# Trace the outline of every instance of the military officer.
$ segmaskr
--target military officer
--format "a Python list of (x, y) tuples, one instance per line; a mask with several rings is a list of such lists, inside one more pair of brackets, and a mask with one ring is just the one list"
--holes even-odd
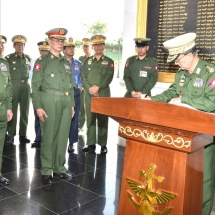
[[(31, 145), (32, 148), (38, 148), (40, 147), (41, 137), (40, 121), (39, 118), (36, 113), (36, 111), (34, 108), (35, 122), (35, 132), (36, 136), (34, 141)], [(38, 49), (41, 57), (42, 56), (48, 54), (48, 52), (50, 48), (50, 47), (47, 41), (41, 41), (37, 43)], [(33, 68), (31, 71), (33, 72)]]
[(10, 73), (12, 86), (13, 98), (12, 108), (13, 114), (13, 118), (8, 124), (8, 128), (7, 130), (8, 134), (5, 141), (9, 144), (14, 144), (14, 136), (16, 135), (17, 113), (18, 106), (20, 106), (20, 112), (19, 135), (19, 139), (20, 143), (30, 143), (30, 140), (26, 136), (28, 121), (29, 108), (30, 92), (30, 86), (28, 82), (29, 73), (30, 67), (30, 63), (31, 59), (29, 55), (24, 54), (24, 50), (25, 44), (27, 40), (25, 36), (21, 35), (17, 35), (12, 38), (13, 46), (15, 50), (15, 53), (10, 54), (6, 56), (6, 60), (8, 61), (10, 69)]
[[(175, 64), (179, 66), (180, 70), (176, 74), (175, 80), (173, 84), (167, 90), (160, 94), (151, 97), (147, 96), (147, 99), (151, 99), (157, 101), (166, 102), (177, 105), (186, 104), (191, 106), (197, 109), (208, 112), (215, 112), (215, 65), (208, 62), (199, 58), (196, 50), (195, 43), (196, 33), (187, 33), (176, 37), (163, 43), (164, 47), (169, 51), (167, 62), (175, 61)], [(203, 208), (202, 215), (210, 215), (212, 209), (214, 196), (215, 180), (214, 181), (215, 173), (215, 144), (212, 143), (204, 149), (204, 170), (203, 193)]]
[[(85, 112), (84, 95), (84, 88), (81, 93), (81, 103), (80, 107), (79, 124), (79, 130), (82, 131), (83, 131), (86, 119)], [(85, 55), (79, 57), (79, 59), (82, 63), (83, 65), (83, 63), (86, 58), (91, 56), (91, 51), (92, 47), (91, 44), (91, 40), (88, 38), (83, 38), (82, 40), (82, 44), (83, 50), (85, 54)]]
[(72, 177), (64, 165), (65, 163), (65, 156), (71, 121), (74, 114), (74, 83), (69, 61), (65, 57), (61, 55), (65, 41), (65, 35), (67, 34), (67, 30), (63, 28), (56, 28), (45, 33), (48, 37), (48, 42), (50, 46), (50, 50), (47, 55), (42, 56), (37, 59), (34, 66), (32, 81), (32, 98), (33, 104), (41, 123), (42, 138), (41, 143), (41, 150), (40, 154), (41, 158), (41, 168), (42, 180), (46, 183), (51, 184), (53, 181), (53, 175), (62, 178)]
[(93, 49), (95, 54), (92, 56), (87, 58), (84, 62), (81, 72), (81, 79), (85, 89), (85, 104), (87, 120), (87, 146), (81, 149), (84, 152), (95, 153), (96, 145), (96, 131), (98, 128), (98, 143), (101, 147), (101, 154), (107, 154), (107, 143), (108, 121), (108, 116), (103, 115), (94, 113), (91, 112), (91, 97), (110, 97), (110, 90), (109, 86), (113, 78), (114, 72), (114, 64), (113, 60), (103, 54), (105, 47), (105, 43), (106, 37), (102, 35), (94, 35), (91, 39), (93, 45)]
[(73, 74), (75, 86), (74, 89), (75, 109), (75, 114), (73, 118), (72, 118), (69, 137), (69, 142), (68, 153), (73, 153), (74, 151), (74, 143), (78, 142), (78, 129), (79, 117), (81, 98), (81, 93), (83, 89), (83, 85), (81, 82), (80, 77), (80, 73), (82, 65), (82, 63), (78, 60), (73, 57), (75, 53), (75, 44), (73, 40), (74, 39), (70, 37), (68, 41), (65, 44), (63, 50), (65, 56), (70, 63), (71, 69)]
[(6, 130), (7, 126), (7, 122), (11, 120), (12, 118), (12, 88), (10, 80), (9, 66), (7, 62), (3, 57), (4, 49), (4, 45), (7, 41), (6, 37), (2, 35), (0, 35), (0, 186), (3, 185), (7, 185), (11, 182), (9, 180), (2, 176), (1, 172), (2, 166), (2, 155), (5, 137)]
[(151, 95), (151, 89), (153, 88), (157, 81), (158, 75), (158, 65), (156, 60), (152, 58), (147, 55), (147, 51), (149, 50), (149, 41), (152, 39), (146, 38), (135, 38), (134, 40), (136, 45), (135, 46), (135, 50), (136, 48), (137, 55), (131, 57), (127, 59), (125, 66), (123, 79), (124, 79), (127, 91), (125, 94), (125, 97), (141, 98), (141, 94), (146, 94)]

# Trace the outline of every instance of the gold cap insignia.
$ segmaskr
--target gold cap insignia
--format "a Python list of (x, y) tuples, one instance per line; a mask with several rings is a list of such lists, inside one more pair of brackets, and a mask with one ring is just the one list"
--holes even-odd
[(64, 29), (60, 29), (59, 32), (60, 34), (64, 35), (65, 33)]
[(143, 41), (139, 39), (138, 42), (139, 43), (141, 43)]
[(69, 42), (73, 42), (73, 38), (70, 37), (69, 40)]

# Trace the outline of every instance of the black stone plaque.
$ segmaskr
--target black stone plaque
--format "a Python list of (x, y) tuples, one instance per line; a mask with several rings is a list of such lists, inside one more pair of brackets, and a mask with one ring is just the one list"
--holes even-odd
[(213, 63), (215, 63), (215, 1), (213, 0), (148, 0), (148, 6), (147, 29), (147, 37), (152, 38), (150, 45), (149, 55), (157, 59), (159, 66), (159, 71), (164, 72), (176, 72), (179, 68), (173, 63), (166, 63), (167, 51), (163, 47), (163, 42), (176, 36), (186, 33), (190, 32), (194, 32), (197, 34), (196, 43), (197, 50), (200, 57)]

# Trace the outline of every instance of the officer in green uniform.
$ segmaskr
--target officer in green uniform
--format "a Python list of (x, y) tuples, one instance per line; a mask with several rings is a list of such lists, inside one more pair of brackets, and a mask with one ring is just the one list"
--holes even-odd
[[(35, 122), (35, 136), (36, 136), (34, 141), (31, 145), (32, 148), (40, 148), (41, 136), (40, 122), (39, 118), (36, 113), (36, 111), (34, 108)], [(38, 49), (41, 57), (42, 56), (48, 54), (48, 52), (50, 48), (50, 46), (49, 46), (47, 41), (41, 41), (37, 43)], [(29, 72), (33, 73), (33, 67), (32, 70)], [(32, 77), (32, 73), (31, 76), (29, 73), (29, 77)]]
[(87, 122), (87, 146), (81, 149), (82, 151), (91, 153), (95, 153), (96, 145), (95, 147), (96, 141), (96, 132), (98, 127), (98, 143), (101, 147), (101, 154), (107, 154), (107, 149), (106, 145), (107, 143), (108, 121), (108, 116), (95, 113), (91, 113), (91, 97), (110, 97), (110, 90), (109, 85), (113, 79), (114, 71), (114, 64), (113, 60), (103, 54), (105, 47), (105, 41), (106, 37), (102, 35), (94, 35), (91, 39), (93, 45), (93, 49), (95, 53), (94, 56), (87, 58), (84, 62), (81, 72), (81, 79), (85, 89), (85, 103)]
[(147, 51), (149, 50), (149, 41), (152, 39), (146, 38), (135, 38), (134, 40), (136, 45), (135, 48), (137, 53), (138, 54), (127, 59), (125, 66), (123, 79), (124, 79), (127, 91), (125, 94), (125, 97), (141, 98), (141, 95), (144, 94), (151, 95), (151, 89), (153, 88), (157, 81), (158, 75), (158, 65), (156, 60), (152, 58), (147, 55)]
[(74, 83), (69, 61), (65, 57), (61, 55), (65, 41), (65, 37), (67, 30), (63, 28), (56, 28), (45, 33), (49, 37), (48, 42), (50, 46), (50, 50), (47, 55), (42, 56), (35, 61), (32, 80), (32, 98), (33, 104), (41, 123), (42, 138), (41, 143), (41, 154), (40, 152), (42, 168), (41, 168), (42, 180), (46, 183), (51, 184), (53, 180), (52, 174), (60, 178), (67, 178), (71, 176), (64, 165), (66, 160), (65, 159), (67, 144), (70, 128), (72, 118), (74, 114)]
[(11, 182), (10, 181), (2, 176), (1, 172), (2, 166), (2, 155), (5, 137), (5, 135), (7, 127), (7, 121), (10, 121), (12, 118), (12, 88), (10, 80), (9, 66), (7, 62), (3, 57), (4, 49), (4, 45), (7, 41), (6, 37), (2, 35), (0, 35), (0, 186), (3, 185), (7, 185)]
[(19, 132), (19, 136), (20, 143), (30, 143), (30, 140), (26, 136), (28, 121), (29, 108), (30, 92), (30, 86), (28, 82), (31, 58), (27, 55), (23, 53), (26, 41), (27, 41), (26, 37), (22, 35), (17, 35), (12, 38), (13, 46), (15, 50), (15, 53), (10, 54), (6, 56), (6, 60), (8, 61), (10, 70), (11, 81), (13, 89), (13, 102), (12, 104), (13, 118), (8, 124), (8, 136), (6, 137), (6, 141), (9, 145), (14, 143), (14, 136), (16, 135), (17, 113), (18, 105), (20, 108), (20, 113)]
[[(175, 80), (173, 84), (167, 90), (160, 94), (152, 97), (147, 97), (147, 99), (151, 99), (157, 101), (167, 102), (173, 104), (179, 105), (184, 104), (188, 105), (200, 110), (208, 112), (215, 112), (215, 65), (201, 59), (197, 56), (197, 52), (195, 47), (195, 43), (196, 33), (187, 33), (167, 41), (163, 44), (165, 48), (169, 50), (169, 54), (167, 62), (171, 62), (175, 60), (175, 64), (179, 66), (180, 70), (176, 74)], [(203, 208), (202, 215), (210, 215), (212, 209), (214, 196), (215, 180), (215, 144), (213, 143), (205, 148), (204, 153), (204, 170), (203, 193)]]
[[(84, 95), (84, 90), (82, 90), (81, 93), (81, 99), (79, 121), (79, 131), (82, 131), (84, 127), (86, 119), (85, 112)], [(82, 40), (83, 50), (85, 54), (84, 56), (80, 56), (79, 59), (82, 63), (83, 65), (83, 63), (86, 58), (91, 56), (91, 40), (87, 38), (83, 38)]]

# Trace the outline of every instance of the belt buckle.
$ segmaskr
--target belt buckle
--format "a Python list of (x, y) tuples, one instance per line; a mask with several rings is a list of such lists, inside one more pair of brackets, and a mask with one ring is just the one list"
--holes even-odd
[(69, 92), (64, 92), (64, 96), (68, 96), (69, 94)]

